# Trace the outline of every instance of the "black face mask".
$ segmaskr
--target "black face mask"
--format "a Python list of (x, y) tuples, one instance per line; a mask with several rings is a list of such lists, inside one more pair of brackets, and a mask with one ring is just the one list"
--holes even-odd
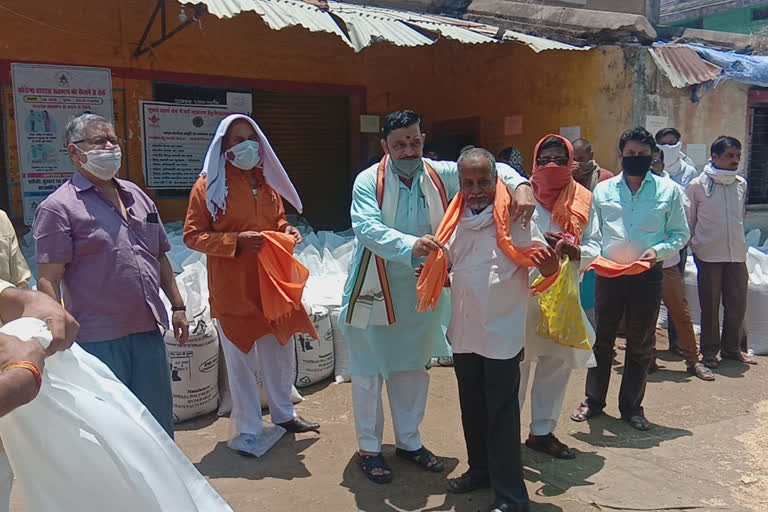
[(644, 176), (649, 172), (652, 161), (652, 156), (632, 156), (630, 157), (622, 157), (622, 169), (625, 174), (631, 176)]

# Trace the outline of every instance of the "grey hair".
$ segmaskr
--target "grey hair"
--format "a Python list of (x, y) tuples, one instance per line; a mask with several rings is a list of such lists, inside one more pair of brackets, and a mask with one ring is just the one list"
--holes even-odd
[(473, 148), (465, 151), (460, 155), (457, 162), (457, 166), (460, 171), (463, 162), (467, 159), (479, 158), (483, 157), (487, 159), (490, 167), (492, 179), (496, 180), (497, 176), (496, 160), (493, 154), (487, 150), (482, 148)]
[(85, 136), (86, 127), (95, 124), (108, 126), (114, 130), (113, 124), (103, 117), (92, 113), (85, 113), (71, 118), (70, 118), (65, 127), (65, 140), (67, 145), (74, 143), (76, 141), (83, 140)]

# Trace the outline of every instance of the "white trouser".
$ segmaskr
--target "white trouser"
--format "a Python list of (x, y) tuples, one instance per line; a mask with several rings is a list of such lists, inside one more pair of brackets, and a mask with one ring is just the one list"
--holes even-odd
[(9, 462), (7, 455), (4, 451), (0, 451), (0, 512), (9, 512), (10, 498), (14, 475)]
[[(537, 436), (544, 436), (554, 432), (560, 415), (565, 394), (572, 369), (568, 363), (560, 358), (541, 356), (535, 360), (536, 367), (531, 390), (531, 417), (530, 432)], [(521, 378), (519, 392), (519, 399), (521, 410), (524, 404), (532, 361), (526, 361), (520, 364)]]
[[(426, 370), (392, 372), (386, 380), (386, 384), (395, 434), (397, 448), (414, 451), (422, 447), (419, 428), (424, 416), (429, 386), (429, 376)], [(352, 393), (357, 437), (360, 450), (378, 454), (381, 450), (384, 422), (382, 398), (382, 388), (383, 380), (381, 376), (366, 377), (352, 376)]]
[(238, 347), (228, 340), (217, 321), (217, 326), (225, 358), (232, 401), (232, 411), (230, 417), (234, 425), (233, 438), (241, 434), (261, 435), (263, 430), (261, 399), (259, 386), (262, 376), (264, 390), (267, 398), (272, 421), (276, 424), (291, 421), (297, 416), (291, 397), (291, 392), (295, 377), (295, 353), (293, 337), (286, 345), (280, 345), (275, 335), (268, 335), (258, 339), (248, 354), (243, 353)]

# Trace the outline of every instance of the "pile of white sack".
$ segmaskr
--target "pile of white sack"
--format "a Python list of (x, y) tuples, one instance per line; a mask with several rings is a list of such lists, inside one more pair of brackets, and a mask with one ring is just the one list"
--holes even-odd
[[(309, 270), (310, 274), (302, 299), (309, 311), (317, 312), (319, 308), (327, 310), (331, 331), (331, 338), (335, 362), (333, 373), (337, 383), (350, 382), (350, 354), (338, 325), (343, 292), (354, 249), (353, 232), (335, 233), (328, 231), (312, 232), (307, 225), (298, 224), (304, 236), (304, 242), (295, 248), (296, 258)], [(327, 342), (322, 332), (318, 329), (321, 336)], [(300, 369), (301, 355), (298, 359)], [(297, 381), (297, 386), (302, 383)]]
[[(761, 236), (760, 229), (754, 229), (746, 234), (746, 239), (748, 248), (746, 261), (749, 274), (747, 309), (745, 321), (749, 347), (756, 355), (768, 355), (768, 306), (768, 239), (762, 246), (758, 246)], [(689, 254), (685, 268), (685, 287), (689, 310), (693, 321), (696, 334), (700, 335), (701, 310), (698, 294), (697, 271), (693, 256)], [(667, 328), (667, 310), (662, 306), (656, 328)], [(721, 327), (723, 310), (721, 306)]]
[[(172, 247), (168, 255), (175, 272), (178, 286), (187, 306), (187, 316), (190, 323), (190, 340), (186, 346), (180, 348), (171, 331), (164, 333), (171, 366), (175, 421), (183, 421), (218, 410), (219, 415), (229, 414), (232, 406), (224, 361), (215, 321), (211, 319), (208, 300), (209, 296), (205, 256), (186, 247), (182, 239), (183, 223), (176, 222), (164, 224)], [(318, 383), (335, 375), (337, 382), (349, 381), (349, 357), (337, 324), (343, 289), (353, 248), (350, 235), (338, 235), (332, 232), (313, 232), (306, 222), (296, 222), (306, 238), (295, 250), (297, 258), (310, 269), (310, 277), (302, 300), (319, 335), (319, 340), (303, 334), (295, 335), (296, 375), (292, 398), (295, 404), (303, 399), (295, 387), (303, 387)], [(268, 408), (265, 391), (260, 389), (263, 408)], [(164, 302), (170, 314), (170, 304), (163, 295)], [(257, 375), (258, 383), (263, 382), (263, 377)]]

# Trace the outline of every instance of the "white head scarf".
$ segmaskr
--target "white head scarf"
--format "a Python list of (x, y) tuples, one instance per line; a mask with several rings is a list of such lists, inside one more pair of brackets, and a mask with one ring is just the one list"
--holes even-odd
[(213, 219), (216, 220), (219, 214), (226, 212), (226, 198), (228, 194), (228, 189), (226, 183), (226, 158), (222, 150), (223, 139), (230, 125), (235, 121), (240, 119), (247, 120), (252, 126), (258, 135), (265, 181), (271, 187), (286, 200), (301, 214), (303, 208), (302, 203), (295, 188), (264, 133), (254, 120), (244, 114), (233, 114), (223, 119), (219, 124), (215, 134), (206, 154), (202, 171), (199, 176), (207, 176), (206, 202)]

